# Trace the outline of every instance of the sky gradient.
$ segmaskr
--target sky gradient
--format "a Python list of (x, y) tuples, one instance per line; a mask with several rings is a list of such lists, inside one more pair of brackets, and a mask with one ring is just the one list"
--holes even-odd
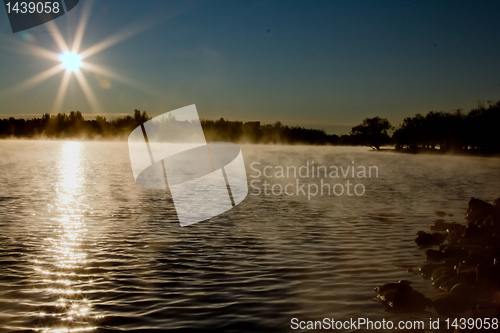
[[(106, 75), (83, 72), (101, 105), (102, 110), (96, 110), (88, 102), (75, 77), (71, 77), (61, 112), (80, 110), (89, 120), (97, 113), (106, 115), (131, 114), (134, 109), (146, 110), (151, 116), (195, 103), (201, 118), (214, 119), (222, 117), (231, 120), (273, 122), (279, 120), (285, 124), (324, 129), (328, 132), (348, 134), (350, 128), (368, 117), (379, 116), (388, 118), (395, 127), (407, 116), (430, 111), (468, 110), (481, 101), (500, 99), (500, 24), (498, 20), (500, 1), (210, 1), (98, 0), (93, 5), (81, 49), (85, 49), (111, 36), (123, 36), (126, 31), (136, 31), (134, 35), (89, 58), (91, 62), (129, 79), (133, 83), (127, 85)], [(11, 87), (53, 66), (54, 62), (25, 51), (23, 45), (34, 45), (59, 52), (49, 25), (43, 25), (15, 34), (11, 32), (5, 9), (0, 9), (0, 117), (16, 116), (34, 117), (51, 111), (63, 74), (59, 73), (43, 83), (17, 93), (1, 94)], [(79, 5), (67, 14), (55, 20), (67, 43), (71, 45), (82, 11), (90, 0), (81, 0)]]

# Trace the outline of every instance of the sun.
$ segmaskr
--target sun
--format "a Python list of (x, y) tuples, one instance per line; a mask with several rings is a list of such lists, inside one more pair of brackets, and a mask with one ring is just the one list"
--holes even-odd
[(81, 59), (82, 57), (75, 52), (71, 52), (65, 51), (67, 52), (63, 52), (59, 53), (59, 59), (61, 60), (63, 68), (65, 68), (69, 72), (77, 72), (80, 66), (82, 66), (82, 62)]
[[(20, 42), (15, 44), (17, 48), (23, 49), (27, 52), (39, 57), (46, 58), (58, 62), (58, 64), (31, 77), (20, 83), (0, 92), (0, 99), (6, 95), (22, 92), (26, 89), (40, 84), (50, 78), (65, 70), (59, 88), (55, 97), (51, 113), (56, 114), (60, 112), (71, 78), (75, 76), (89, 104), (92, 113), (103, 112), (103, 108), (86, 78), (84, 72), (92, 72), (97, 75), (104, 76), (149, 94), (157, 95), (153, 88), (136, 82), (96, 64), (88, 63), (88, 58), (150, 28), (161, 20), (134, 23), (120, 31), (91, 46), (84, 50), (80, 49), (94, 0), (88, 0), (82, 8), (82, 13), (77, 27), (73, 37), (73, 46), (69, 47), (55, 22), (49, 21), (46, 25), (59, 49), (59, 53), (36, 46)], [(111, 88), (109, 83), (105, 89)]]

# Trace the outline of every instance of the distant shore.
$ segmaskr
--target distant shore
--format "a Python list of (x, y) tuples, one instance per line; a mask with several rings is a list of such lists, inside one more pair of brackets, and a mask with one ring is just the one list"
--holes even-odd
[[(430, 111), (425, 115), (417, 114), (413, 117), (406, 117), (398, 128), (393, 127), (386, 118), (375, 117), (364, 119), (360, 125), (354, 126), (349, 134), (336, 135), (325, 130), (284, 125), (279, 120), (272, 124), (263, 124), (259, 121), (242, 122), (237, 120), (233, 121), (222, 118), (215, 120), (201, 119), (197, 121), (178, 120), (174, 117), (162, 119), (164, 131), (169, 126), (181, 131), (188, 126), (201, 126), (207, 142), (225, 142), (257, 144), (308, 145), (354, 146), (366, 146), (378, 151), (388, 151), (415, 154), (478, 156), (498, 156), (500, 152), (500, 102), (489, 101), (487, 106), (479, 103), (477, 108), (471, 110), (467, 113), (457, 110), (452, 112)], [(41, 118), (25, 119), (0, 119), (0, 138), (49, 139), (101, 141), (125, 141), (133, 130), (152, 119), (147, 113), (136, 109), (133, 114), (111, 120), (98, 115), (92, 120), (85, 120), (81, 112), (60, 113), (56, 115), (44, 114)], [(380, 149), (392, 145), (395, 149)], [(438, 149), (428, 147), (440, 147)]]
[(481, 151), (475, 150), (460, 150), (444, 151), (439, 149), (433, 148), (423, 148), (419, 147), (414, 149), (404, 148), (383, 148), (376, 151), (381, 152), (387, 152), (407, 154), (411, 154), (416, 155), (416, 154), (435, 155), (447, 155), (466, 156), (489, 157), (500, 157), (500, 153), (496, 152)]

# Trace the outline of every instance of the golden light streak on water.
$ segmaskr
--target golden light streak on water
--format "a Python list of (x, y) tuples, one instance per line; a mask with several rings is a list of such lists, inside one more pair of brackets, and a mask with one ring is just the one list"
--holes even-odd
[(96, 329), (93, 320), (100, 317), (93, 309), (92, 302), (82, 288), (82, 281), (88, 281), (88, 276), (80, 273), (86, 262), (87, 255), (82, 248), (88, 230), (85, 221), (85, 214), (88, 210), (83, 193), (85, 174), (82, 159), (82, 144), (78, 142), (67, 142), (62, 145), (58, 160), (59, 180), (55, 187), (56, 191), (56, 201), (54, 206), (53, 230), (54, 236), (45, 238), (46, 260), (34, 260), (36, 272), (42, 275), (46, 287), (44, 291), (54, 299), (46, 304), (44, 311), (40, 311), (39, 316), (44, 326), (35, 329), (40, 332), (71, 332), (90, 331)]

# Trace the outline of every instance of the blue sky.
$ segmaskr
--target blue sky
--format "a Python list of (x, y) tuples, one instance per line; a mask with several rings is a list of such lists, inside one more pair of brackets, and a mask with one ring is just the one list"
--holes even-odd
[[(106, 75), (83, 72), (101, 105), (102, 110), (95, 110), (87, 100), (75, 77), (71, 78), (61, 111), (80, 110), (88, 119), (95, 112), (110, 117), (114, 114), (130, 114), (135, 109), (145, 110), (152, 116), (187, 105), (196, 104), (201, 117), (213, 119), (223, 117), (232, 120), (272, 122), (279, 120), (286, 124), (325, 129), (329, 132), (344, 133), (367, 117), (379, 116), (388, 118), (393, 125), (398, 125), (404, 117), (433, 110), (449, 111), (462, 107), (466, 112), (480, 100), (500, 99), (500, 44), (499, 1), (227, 1), (99, 0), (94, 3), (82, 44), (82, 50), (106, 38), (140, 26), (147, 29), (87, 59), (133, 81), (135, 86), (126, 85)], [(50, 67), (56, 63), (23, 51), (11, 42), (18, 41), (58, 52), (51, 28), (45, 25), (15, 34), (11, 32), (5, 10), (0, 10), (0, 93)], [(15, 115), (28, 117), (50, 112), (63, 75), (59, 73), (45, 82), (18, 93), (3, 95), (0, 104), (0, 117)], [(55, 20), (67, 43), (71, 44), (81, 13), (88, 0), (82, 0), (75, 9)]]

